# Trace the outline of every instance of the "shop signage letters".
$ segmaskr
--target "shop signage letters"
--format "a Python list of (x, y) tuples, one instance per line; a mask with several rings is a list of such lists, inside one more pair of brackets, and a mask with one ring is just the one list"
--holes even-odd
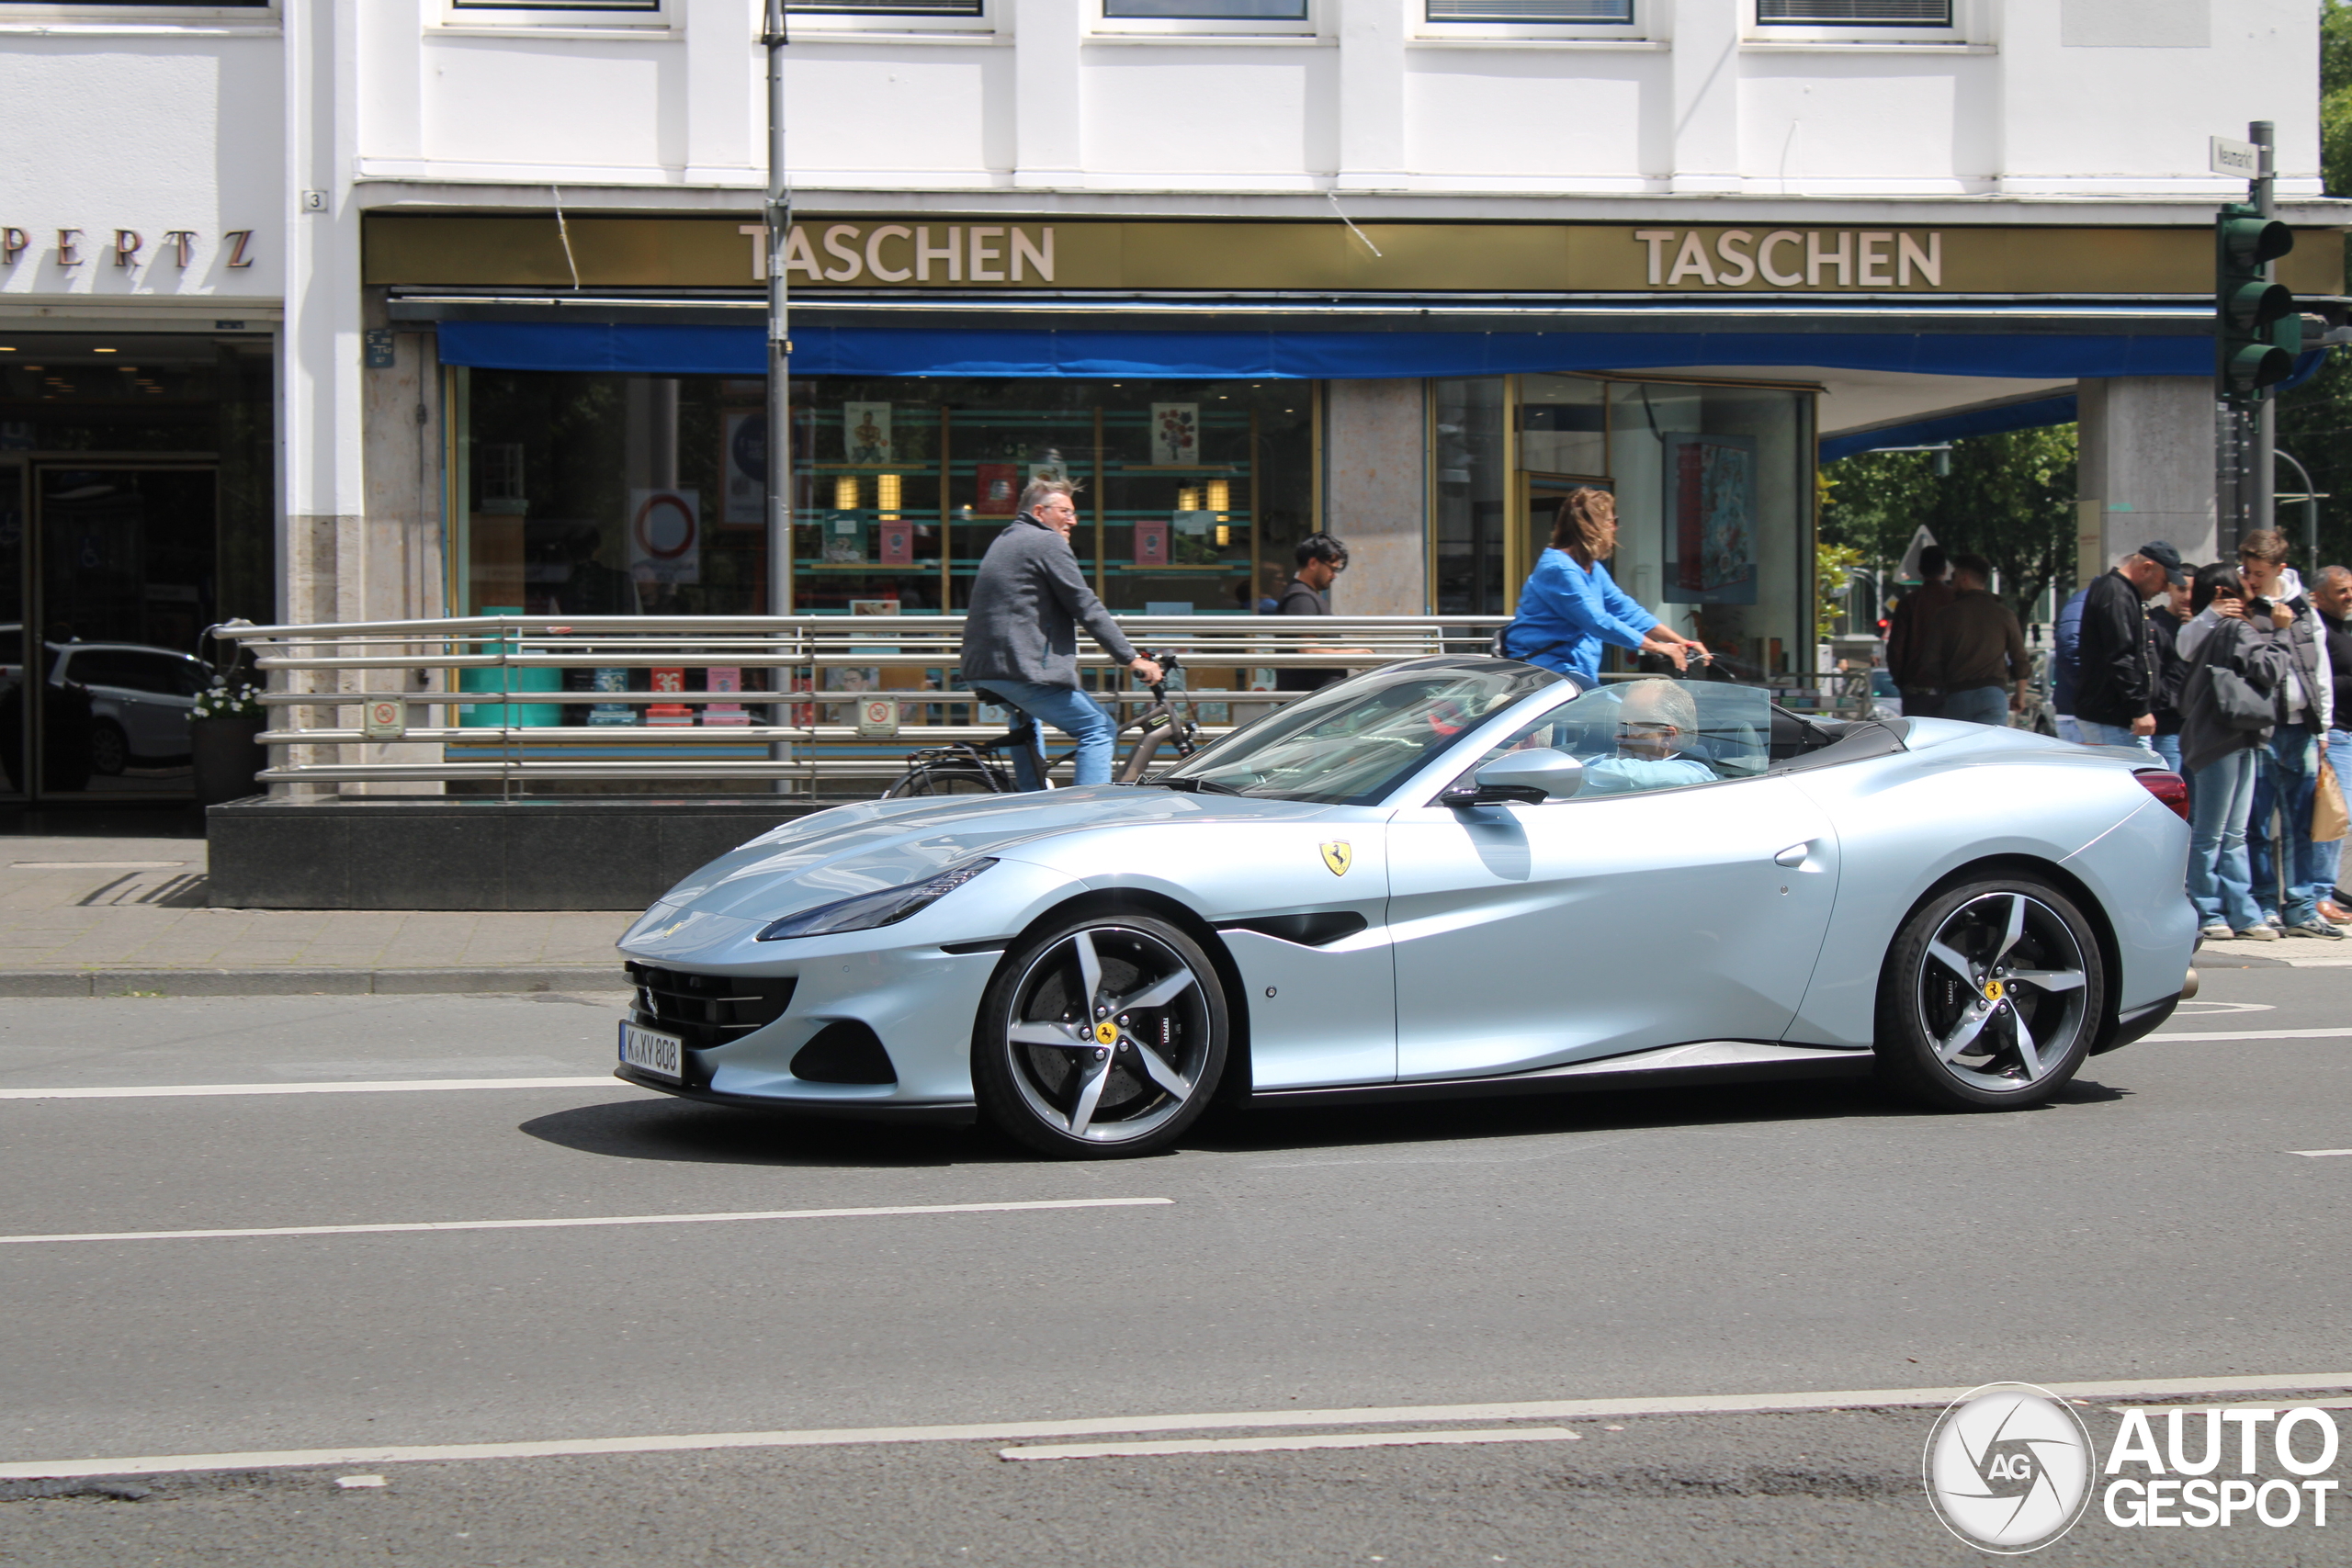
[[(118, 268), (135, 266), (148, 242), (140, 231), (115, 228), (110, 244), (101, 244)], [(78, 266), (92, 258), (84, 251), (89, 231), (80, 228), (60, 228), (55, 231), (55, 260), (60, 267)], [(203, 236), (198, 230), (163, 231), (158, 253), (169, 252), (178, 270), (187, 268)], [(0, 226), (0, 264), (14, 266), (31, 246), (30, 231), (21, 226)], [(231, 269), (253, 266), (254, 259), (248, 254), (254, 230), (226, 231), (220, 237), (229, 253), (223, 265)]]
[[(1284, 290), (1657, 296), (1713, 293), (2211, 297), (2212, 258), (2210, 222), (2166, 227), (1985, 225), (1902, 228), (1403, 222), (1362, 225), (1363, 237), (1338, 222), (1076, 220), (1028, 223), (927, 215), (920, 222), (876, 217), (806, 218), (788, 231), (779, 265), (797, 294), (863, 289)], [(496, 216), (381, 212), (364, 219), (365, 276), (369, 285), (568, 290), (574, 287), (733, 289), (749, 294), (766, 278), (766, 228), (740, 219), (573, 217), (563, 233), (551, 215)], [(2299, 293), (2333, 294), (2341, 288), (2345, 238), (2337, 230), (2301, 230), (2279, 280)]]

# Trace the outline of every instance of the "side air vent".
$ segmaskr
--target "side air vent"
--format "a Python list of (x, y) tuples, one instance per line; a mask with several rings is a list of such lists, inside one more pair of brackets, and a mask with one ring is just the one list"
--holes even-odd
[(827, 1025), (797, 1052), (789, 1066), (793, 1076), (807, 1082), (866, 1085), (894, 1084), (897, 1080), (896, 1070), (880, 1041), (869, 1026), (859, 1021), (838, 1021)]
[(792, 978), (755, 978), (692, 973), (632, 963), (625, 967), (637, 989), (632, 1021), (642, 1026), (676, 1033), (689, 1048), (705, 1049), (725, 1044), (778, 1020), (788, 1007), (797, 982)]
[(1223, 925), (1223, 930), (1246, 930), (1293, 943), (1312, 946), (1327, 945), (1364, 931), (1369, 923), (1362, 914), (1350, 910), (1263, 917)]

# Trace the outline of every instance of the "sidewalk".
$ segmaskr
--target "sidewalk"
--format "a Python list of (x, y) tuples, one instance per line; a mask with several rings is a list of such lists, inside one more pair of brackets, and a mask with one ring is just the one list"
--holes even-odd
[(207, 845), (199, 839), (7, 836), (0, 844), (0, 997), (165, 994), (341, 994), (539, 990), (625, 986), (613, 944), (638, 911), (581, 912), (321, 911), (213, 909), (206, 904)]

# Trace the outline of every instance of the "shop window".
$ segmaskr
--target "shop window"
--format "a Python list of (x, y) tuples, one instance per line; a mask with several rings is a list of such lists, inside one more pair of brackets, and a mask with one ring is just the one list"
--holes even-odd
[(1434, 23), (1511, 24), (1515, 23), (1630, 25), (1634, 20), (1634, 0), (1427, 0), (1426, 20)]
[[(1314, 389), (1312, 383), (827, 378), (794, 384), (793, 611), (801, 614), (933, 614), (964, 610), (981, 558), (1032, 477), (1058, 473), (1079, 483), (1075, 552), (1108, 606), (1122, 613), (1251, 614), (1286, 573), (1294, 545), (1314, 527)], [(463, 614), (510, 606), (531, 614), (710, 615), (768, 614), (765, 515), (765, 383), (758, 378), (640, 377), (462, 370), (464, 536), (451, 541)]]
[(1812, 465), (1812, 393), (1803, 389), (1649, 382), (1610, 384), (1609, 470), (1621, 524), (1612, 575), (1630, 594), (1676, 629), (1709, 644), (1738, 679), (1755, 681), (1802, 673), (1810, 664)]
[(1440, 614), (1500, 614), (1505, 610), (1512, 585), (1506, 582), (1507, 508), (1510, 477), (1508, 446), (1506, 383), (1502, 377), (1440, 379), (1431, 382), (1431, 529), (1433, 600)]
[(1757, 0), (1757, 21), (1762, 25), (1912, 27), (1950, 28), (1953, 23), (1951, 0)]

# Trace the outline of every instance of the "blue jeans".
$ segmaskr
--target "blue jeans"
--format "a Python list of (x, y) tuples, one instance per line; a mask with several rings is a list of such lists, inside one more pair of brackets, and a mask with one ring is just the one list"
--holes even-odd
[(2008, 720), (2008, 687), (1990, 686), (1946, 693), (1940, 717), (1997, 727), (2006, 727)]
[(2262, 914), (2251, 896), (2246, 832), (2260, 753), (2257, 749), (2239, 749), (2193, 774), (2191, 839), (2188, 870), (2188, 889), (2202, 924), (2225, 923), (2239, 931), (2262, 924)]
[(2159, 755), (2151, 743), (2152, 738), (2135, 735), (2128, 726), (2111, 726), (2082, 718), (2075, 718), (2082, 744), (2123, 747), (2136, 749), (2154, 756)]
[(2165, 734), (2160, 733), (2147, 739), (2150, 745), (2170, 771), (2178, 773), (2182, 772), (2182, 756), (2179, 733)]
[[(1053, 727), (1077, 742), (1074, 784), (1080, 785), (1108, 784), (1117, 725), (1097, 702), (1079, 689), (989, 678), (979, 689), (994, 694), (1007, 705), (1035, 720)], [(1024, 792), (1043, 788), (1032, 747), (1014, 747), (1013, 763), (1018, 785)]]
[[(2335, 772), (2338, 786), (2352, 802), (2352, 734), (2339, 729), (2330, 729), (2327, 734), (2328, 749), (2326, 761)], [(2340, 857), (2344, 841), (2335, 840), (2312, 845), (2313, 865), (2321, 897), (2333, 897), (2340, 874)]]
[(2333, 875), (2323, 874), (2310, 834), (2311, 814), (2316, 784), (2318, 754), (2314, 729), (2305, 725), (2279, 725), (2267, 750), (2256, 752), (2258, 763), (2248, 829), (2248, 848), (2254, 898), (2267, 913), (2278, 913), (2286, 925), (2304, 924), (2314, 918), (2316, 899), (2332, 890)]
[(2053, 716), (2057, 736), (2061, 739), (2075, 743), (2084, 743), (2084, 738), (2074, 715), (2059, 714)]

